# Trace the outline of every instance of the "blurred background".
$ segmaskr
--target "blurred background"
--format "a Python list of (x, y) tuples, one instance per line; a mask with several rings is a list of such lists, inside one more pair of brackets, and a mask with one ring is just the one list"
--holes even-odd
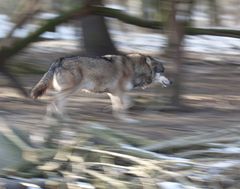
[[(240, 0), (91, 0), (0, 0), (0, 7), (0, 188), (122, 188), (197, 189), (207, 188), (221, 189), (225, 188), (238, 189), (240, 181), (239, 173), (240, 167), (239, 115), (240, 111), (239, 65), (240, 49)], [(112, 117), (110, 99), (104, 94), (90, 94), (80, 93), (71, 97), (66, 108), (71, 120), (66, 121), (59, 118), (54, 118), (47, 122), (44, 118), (47, 106), (55, 93), (50, 90), (39, 101), (34, 101), (28, 96), (31, 89), (57, 58), (71, 55), (99, 56), (110, 54), (126, 54), (128, 53), (141, 53), (163, 60), (167, 77), (173, 81), (173, 85), (166, 89), (158, 85), (154, 85), (144, 90), (136, 88), (128, 94), (134, 99), (134, 105), (129, 111), (129, 115), (140, 122), (135, 124), (126, 124)]]

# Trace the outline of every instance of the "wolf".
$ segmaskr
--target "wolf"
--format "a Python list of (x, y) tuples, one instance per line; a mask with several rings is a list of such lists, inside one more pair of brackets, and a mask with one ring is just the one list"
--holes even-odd
[(33, 99), (37, 99), (45, 93), (48, 88), (53, 87), (57, 92), (55, 99), (47, 109), (48, 115), (52, 115), (53, 112), (64, 116), (64, 105), (68, 97), (80, 91), (99, 93), (107, 93), (110, 98), (112, 105), (113, 115), (122, 120), (129, 122), (131, 121), (126, 115), (126, 111), (131, 105), (131, 98), (125, 93), (133, 89), (141, 87), (144, 88), (152, 83), (160, 83), (164, 87), (170, 86), (171, 82), (168, 78), (164, 76), (164, 67), (161, 61), (150, 56), (139, 54), (129, 54), (125, 55), (107, 55), (95, 58), (91, 57), (76, 56), (74, 57), (67, 57), (61, 58), (51, 65), (49, 69), (37, 84), (32, 89), (30, 94)]

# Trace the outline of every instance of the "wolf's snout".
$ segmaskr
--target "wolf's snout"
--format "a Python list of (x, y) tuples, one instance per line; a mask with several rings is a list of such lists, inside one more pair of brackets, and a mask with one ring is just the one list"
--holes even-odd
[(172, 84), (172, 81), (171, 81), (167, 78), (159, 73), (157, 73), (155, 78), (155, 82), (160, 83), (161, 83), (163, 87), (167, 87)]

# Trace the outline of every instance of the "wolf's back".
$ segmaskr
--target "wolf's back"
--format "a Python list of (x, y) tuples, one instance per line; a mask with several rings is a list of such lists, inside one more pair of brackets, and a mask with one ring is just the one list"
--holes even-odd
[(62, 60), (61, 58), (58, 60), (54, 63), (53, 63), (49, 69), (40, 80), (33, 88), (31, 91), (31, 94), (30, 94), (33, 99), (36, 99), (44, 94), (49, 86), (53, 78), (54, 73), (56, 68), (61, 65)]

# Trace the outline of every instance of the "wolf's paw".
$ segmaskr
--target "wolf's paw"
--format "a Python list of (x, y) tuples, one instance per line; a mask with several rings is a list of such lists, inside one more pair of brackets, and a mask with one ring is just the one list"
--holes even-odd
[(52, 116), (45, 115), (43, 118), (42, 122), (44, 123), (42, 124), (51, 125), (57, 125), (57, 120)]
[(128, 117), (129, 116), (124, 113), (119, 113), (115, 112), (113, 115), (115, 118), (122, 122), (132, 124), (136, 124), (141, 122), (139, 120)]
[(120, 120), (126, 123), (132, 124), (136, 124), (140, 123), (140, 120), (135, 119), (131, 118), (127, 118), (127, 117)]
[(140, 121), (136, 119), (131, 118), (126, 116), (121, 115), (121, 116), (116, 117), (121, 121), (125, 123), (134, 124), (140, 123)]

